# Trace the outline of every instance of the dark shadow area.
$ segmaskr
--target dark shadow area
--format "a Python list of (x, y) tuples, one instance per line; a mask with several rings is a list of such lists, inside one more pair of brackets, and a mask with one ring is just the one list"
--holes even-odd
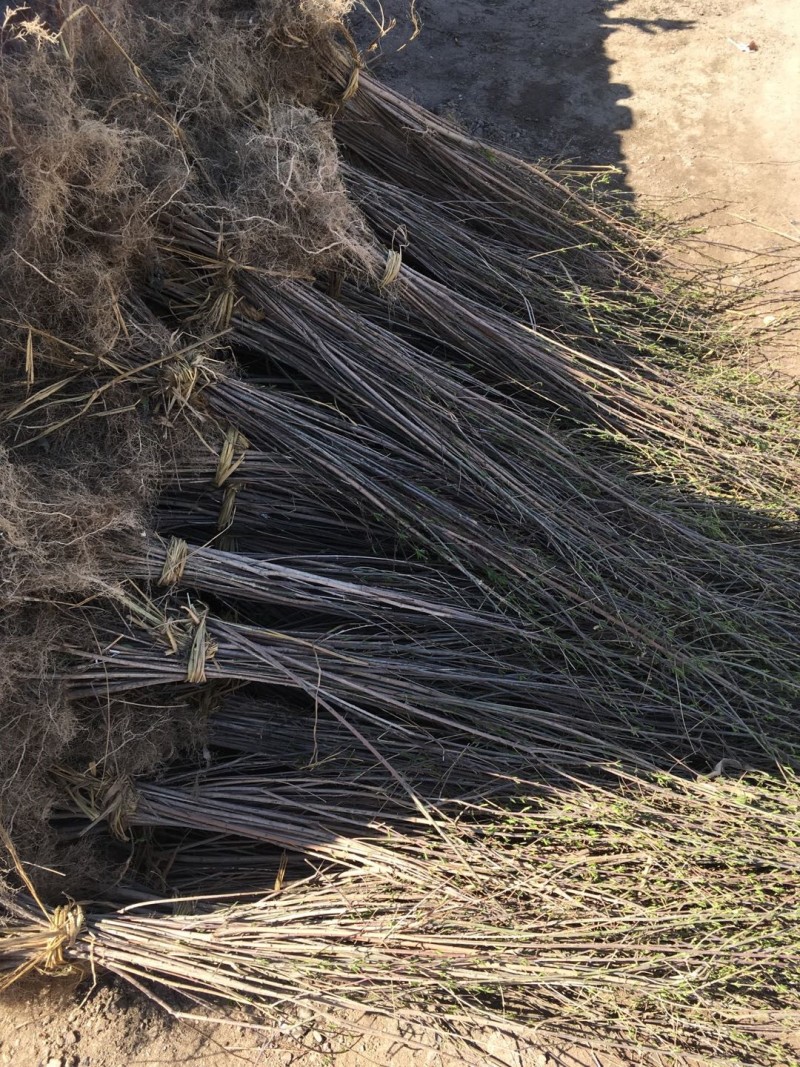
[(390, 0), (383, 4), (384, 28), (395, 26), (381, 39), (379, 24), (362, 10), (354, 14), (351, 23), (376, 75), (435, 112), (453, 118), (473, 134), (526, 156), (593, 166), (616, 166), (622, 171), (615, 186), (629, 192), (620, 134), (632, 126), (631, 86), (615, 81), (605, 42), (622, 25), (652, 35), (689, 29), (694, 22), (670, 18), (638, 19), (615, 14), (622, 0), (462, 0), (423, 0), (415, 6), (421, 29), (413, 41), (414, 25), (407, 0)]

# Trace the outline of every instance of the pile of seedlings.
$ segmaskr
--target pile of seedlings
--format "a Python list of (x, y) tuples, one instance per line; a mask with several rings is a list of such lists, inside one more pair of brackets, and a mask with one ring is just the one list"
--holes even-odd
[(667, 264), (663, 235), (559, 177), (480, 143), (379, 83), (366, 69), (335, 0), (106, 1), (95, 6), (63, 1), (7, 11), (0, 33), (0, 241), (2, 338), (0, 576), (4, 601), (0, 630), (0, 990), (37, 975), (114, 973), (179, 1015), (220, 1014), (261, 1026), (301, 1005), (338, 1028), (365, 1009), (462, 1041), (464, 1063), (495, 1063), (479, 1039), (486, 1029), (661, 1057), (704, 1056), (715, 1063), (794, 1064), (800, 1010), (798, 788), (800, 424), (795, 394), (738, 369), (735, 297)]

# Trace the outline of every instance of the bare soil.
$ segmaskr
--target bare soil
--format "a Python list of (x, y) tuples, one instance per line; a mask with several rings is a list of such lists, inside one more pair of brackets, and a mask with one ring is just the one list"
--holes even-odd
[[(501, 0), (419, 0), (423, 30), (417, 40), (391, 54), (410, 34), (405, 0), (385, 0), (386, 19), (398, 18), (398, 29), (377, 48), (386, 54), (376, 65), (383, 77), (434, 110), (451, 114), (477, 134), (509, 146), (523, 155), (620, 166), (624, 189), (637, 200), (678, 217), (710, 211), (710, 234), (723, 258), (735, 258), (743, 245), (761, 252), (800, 248), (800, 127), (796, 119), (800, 87), (800, 6), (797, 0)], [(104, 984), (92, 991), (51, 988), (24, 992), (2, 1006), (0, 1021), (0, 1064), (16, 1067), (164, 1067), (177, 1064), (223, 1067), (245, 1064), (356, 1067), (457, 1067), (459, 1054), (448, 1048), (406, 1049), (397, 1027), (353, 1041), (318, 1029), (308, 1020), (292, 1032), (293, 1020), (269, 1033), (242, 1032), (221, 1024), (174, 1024), (161, 1012), (114, 985)], [(584, 1050), (502, 1046), (485, 1034), (486, 1047), (513, 1067), (610, 1067), (611, 1059)], [(800, 374), (800, 351), (782, 354), (783, 369)], [(795, 276), (785, 286), (800, 287), (798, 260), (786, 259)], [(370, 20), (360, 16), (362, 39), (370, 39)]]
[[(419, 0), (417, 7), (424, 28), (417, 39), (396, 52), (410, 31), (404, 0), (387, 0), (383, 6), (387, 22), (395, 16), (399, 26), (381, 42), (380, 75), (431, 109), (452, 116), (477, 135), (503, 144), (526, 157), (619, 167), (621, 174), (617, 187), (639, 205), (676, 219), (691, 217), (706, 228), (715, 257), (726, 264), (746, 260), (746, 250), (785, 257), (787, 275), (780, 287), (795, 301), (800, 287), (800, 124), (796, 115), (800, 90), (800, 3), (796, 0), (524, 0)], [(778, 351), (782, 370), (800, 375), (800, 338), (792, 347)], [(362, 15), (363, 32), (367, 34), (369, 20)]]
[[(176, 1022), (137, 993), (110, 981), (90, 991), (54, 985), (17, 994), (0, 1019), (0, 1064), (7, 1067), (259, 1067), (463, 1067), (464, 1058), (453, 1041), (388, 1020), (378, 1025), (374, 1020), (352, 1017), (348, 1029), (323, 1027), (312, 1018), (287, 1020), (270, 1030), (249, 1031), (219, 1022)], [(478, 1033), (473, 1036), (487, 1054), (487, 1062), (515, 1067), (626, 1067), (620, 1060), (570, 1045), (549, 1048), (491, 1033)]]

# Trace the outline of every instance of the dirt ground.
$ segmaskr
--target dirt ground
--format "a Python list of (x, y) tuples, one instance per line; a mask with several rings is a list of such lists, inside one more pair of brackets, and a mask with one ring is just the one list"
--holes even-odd
[[(453, 1041), (389, 1022), (378, 1025), (369, 1019), (350, 1018), (351, 1027), (365, 1031), (361, 1037), (310, 1018), (287, 1020), (273, 1030), (253, 1032), (222, 1024), (174, 1022), (165, 1013), (116, 983), (106, 982), (89, 994), (50, 987), (17, 994), (0, 1019), (0, 1065), (11, 1067), (249, 1067), (463, 1067), (464, 1059)], [(543, 1046), (486, 1032), (474, 1036), (486, 1053), (486, 1067), (636, 1067), (576, 1046)]]
[[(800, 250), (800, 130), (796, 107), (800, 94), (800, 1), (784, 0), (419, 0), (418, 9), (424, 28), (416, 41), (391, 54), (410, 35), (405, 0), (384, 0), (386, 21), (396, 16), (399, 24), (373, 62), (383, 77), (434, 110), (451, 114), (474, 132), (526, 155), (620, 166), (625, 187), (641, 204), (654, 205), (676, 217), (712, 210), (710, 235), (726, 259), (738, 257), (734, 245), (767, 252)], [(242, 1033), (225, 1026), (176, 1025), (120, 988), (106, 985), (88, 996), (32, 992), (3, 1005), (0, 1020), (0, 1064), (27, 1067), (159, 1067), (181, 1064), (211, 1067), (304, 1065), (308, 1067), (455, 1067), (460, 1058), (443, 1050), (408, 1051), (395, 1036), (374, 1035), (348, 1042), (305, 1021), (296, 1032)], [(499, 1045), (487, 1034), (487, 1045), (511, 1067), (608, 1067), (610, 1060), (585, 1051)], [(800, 374), (798, 350), (782, 355), (782, 369)], [(800, 286), (797, 261), (787, 257), (788, 288)], [(370, 21), (363, 13), (357, 21), (362, 40), (370, 40)]]
[[(800, 284), (800, 124), (796, 115), (800, 93), (800, 2), (793, 0), (464, 0), (417, 0), (423, 28), (417, 40), (391, 54), (410, 32), (404, 0), (384, 0), (386, 22), (396, 17), (399, 26), (382, 41), (383, 57), (377, 65), (383, 77), (430, 108), (451, 115), (477, 135), (502, 143), (522, 155), (620, 167), (622, 187), (641, 205), (675, 218), (702, 215), (717, 258), (728, 263), (746, 259), (740, 249), (785, 256), (788, 274), (781, 286), (796, 301)], [(800, 375), (800, 339), (778, 353), (782, 370)], [(367, 34), (369, 19), (362, 15), (362, 31)]]

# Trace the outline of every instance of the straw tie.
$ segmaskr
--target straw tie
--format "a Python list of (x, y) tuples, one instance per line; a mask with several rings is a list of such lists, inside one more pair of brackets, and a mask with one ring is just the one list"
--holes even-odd
[(162, 586), (171, 586), (180, 582), (184, 572), (189, 553), (189, 548), (186, 541), (177, 537), (172, 537), (167, 546), (165, 558), (158, 584)]
[(341, 97), (341, 104), (346, 103), (354, 97), (357, 92), (359, 87), (361, 65), (357, 62), (353, 67), (346, 87)]
[(392, 284), (399, 276), (402, 265), (402, 251), (392, 249), (387, 254), (387, 259), (384, 273), (379, 283), (379, 289), (383, 289)]
[(110, 830), (113, 836), (120, 840), (128, 840), (127, 829), (127, 824), (130, 817), (137, 809), (137, 794), (129, 777), (125, 776), (109, 784), (104, 798), (106, 805), (101, 817), (106, 819)]
[(184, 408), (191, 402), (197, 392), (220, 378), (224, 371), (223, 364), (199, 346), (195, 345), (174, 353), (165, 364), (162, 386), (165, 390), (165, 409), (168, 414), (175, 408)]
[[(204, 605), (193, 605), (190, 601), (183, 606), (185, 618), (159, 610), (148, 602), (142, 604), (127, 597), (124, 602), (135, 611), (138, 618), (147, 628), (161, 637), (168, 646), (170, 655), (189, 649), (185, 680), (190, 684), (202, 684), (206, 683), (205, 663), (215, 655), (218, 649), (217, 643), (209, 637), (207, 627), (208, 608)], [(169, 546), (172, 550), (172, 558), (178, 561), (185, 558), (182, 547)]]
[(70, 966), (65, 956), (66, 952), (74, 947), (78, 937), (85, 924), (85, 913), (79, 904), (72, 903), (56, 907), (49, 918), (52, 935), (48, 940), (41, 965), (42, 969), (48, 972), (58, 971)]
[[(232, 525), (235, 515), (237, 493), (242, 486), (224, 484), (243, 462), (250, 442), (235, 428), (230, 427), (223, 442), (214, 479), (214, 485), (221, 488), (225, 485), (217, 527), (218, 534), (223, 534)], [(234, 550), (234, 539), (219, 537), (219, 547)]]
[(383, 276), (378, 284), (378, 289), (382, 290), (395, 282), (399, 276), (403, 260), (403, 250), (408, 246), (408, 236), (406, 227), (401, 225), (396, 228), (392, 236), (391, 248), (388, 252)]
[(360, 73), (364, 66), (364, 62), (359, 49), (351, 33), (343, 23), (339, 23), (337, 28), (352, 59), (353, 63), (347, 85), (340, 99), (340, 105), (346, 103), (354, 97), (358, 90), (360, 81)]
[(128, 821), (138, 808), (138, 796), (132, 781), (126, 774), (118, 778), (97, 776), (93, 773), (82, 773), (66, 767), (53, 768), (53, 775), (63, 783), (67, 792), (78, 810), (90, 821), (83, 833), (87, 833), (102, 821), (106, 822), (112, 835), (120, 841), (128, 841), (127, 829)]
[(188, 656), (186, 682), (195, 685), (205, 684), (207, 680), (205, 664), (216, 653), (216, 644), (210, 640), (207, 630), (207, 623), (208, 609), (204, 608), (198, 611), (190, 606), (187, 610), (190, 621), (194, 624), (195, 628)]
[(250, 445), (247, 440), (236, 428), (230, 427), (227, 432), (221, 448), (213, 485), (221, 488), (227, 480), (241, 465), (244, 460), (246, 451)]
[(239, 487), (234, 485), (230, 485), (225, 488), (217, 525), (218, 532), (221, 533), (230, 528), (234, 520), (236, 508), (236, 499)]
[[(42, 901), (17, 852), (13, 842), (4, 827), (0, 824), (0, 843), (8, 852), (14, 868), (47, 922), (47, 929), (43, 932), (38, 922), (34, 930), (23, 931), (24, 957), (20, 964), (4, 977), (0, 974), (0, 993), (4, 992), (33, 970), (38, 969), (48, 972), (73, 971), (77, 965), (66, 959), (65, 953), (75, 946), (78, 937), (85, 924), (85, 914), (82, 908), (73, 902), (58, 906), (51, 913)], [(50, 935), (44, 939), (42, 934)]]

